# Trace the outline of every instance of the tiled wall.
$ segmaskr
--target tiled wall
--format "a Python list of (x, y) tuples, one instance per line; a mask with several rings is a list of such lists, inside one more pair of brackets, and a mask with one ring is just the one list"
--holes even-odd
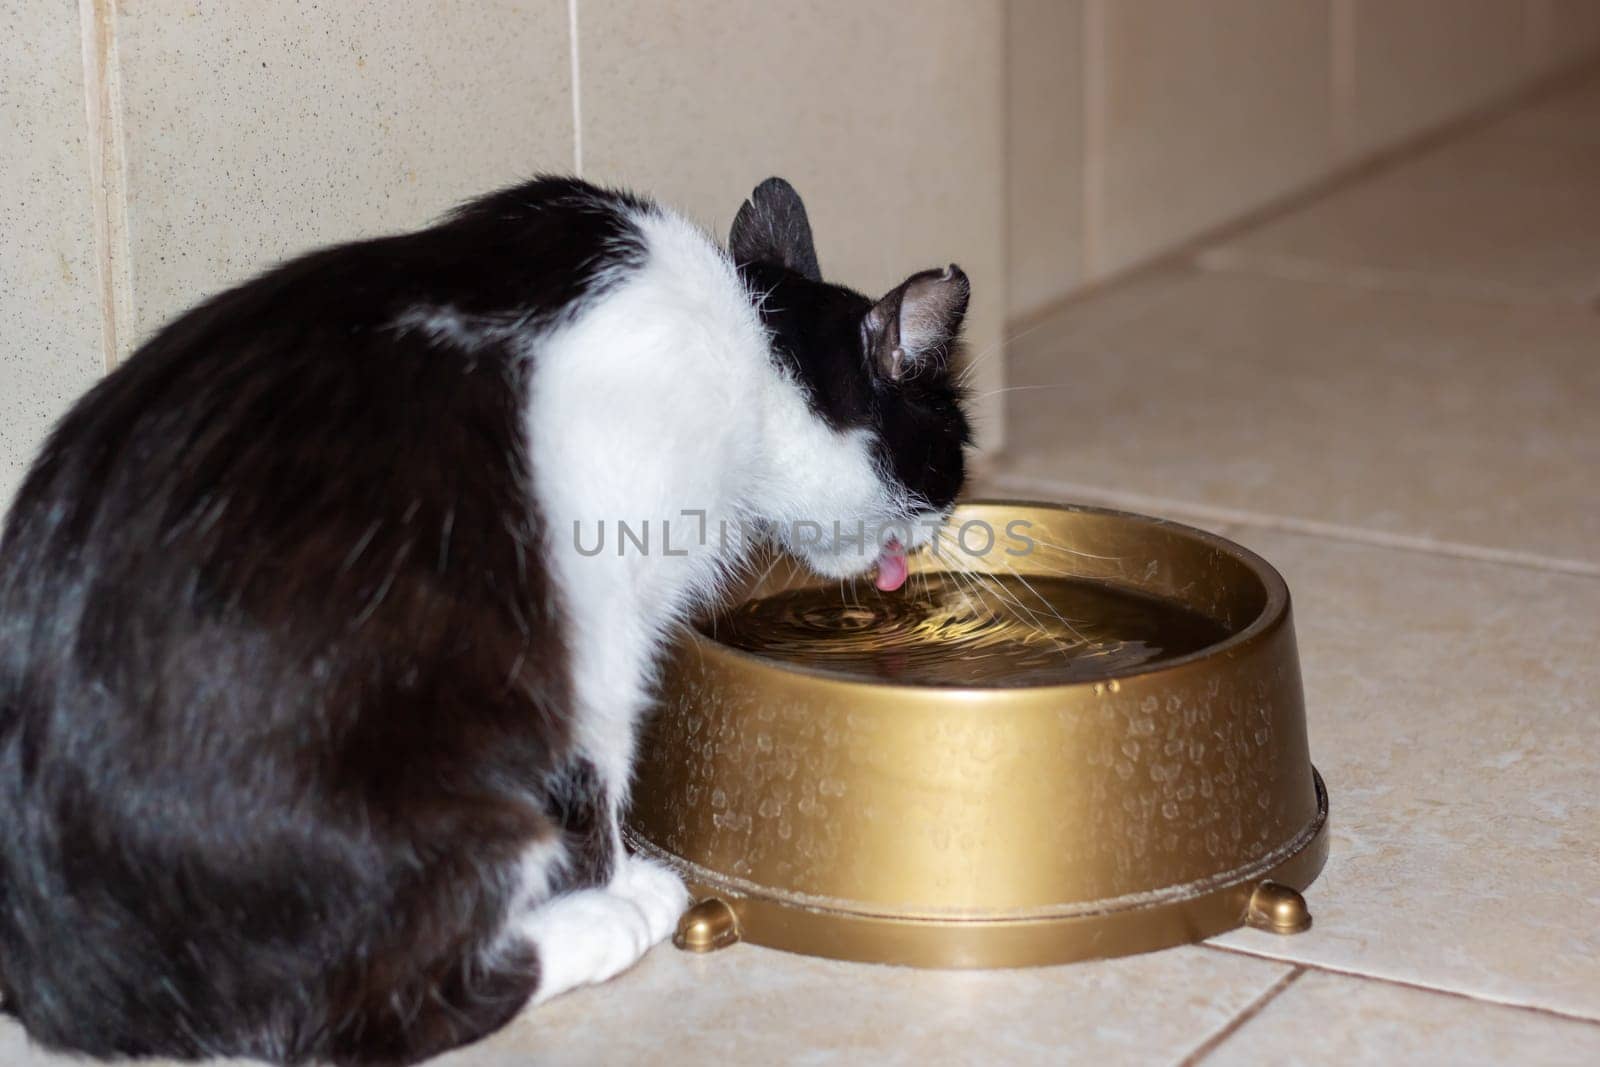
[[(748, 190), (773, 172), (790, 176), (811, 204), (824, 271), (860, 288), (883, 290), (914, 269), (960, 261), (976, 283), (970, 330), (980, 394), (1000, 385), (999, 334), (1004, 313), (1002, 7), (1000, 0), (812, 0), (798, 5), (750, 0), (496, 0), (297, 4), (170, 0), (0, 0), (7, 38), (0, 52), (0, 506), (50, 424), (80, 392), (173, 313), (283, 257), (319, 244), (421, 225), (467, 196), (545, 170), (625, 183), (678, 205), (721, 234)], [(998, 395), (981, 401), (988, 443), (998, 440)]]
[(1465, 116), (1600, 52), (1600, 0), (1010, 0), (1007, 11), (1008, 315), (1015, 320), (1037, 312), (1086, 284), (1123, 271), (1439, 125)]
[(384, 4), (263, 5), (189, 0), (0, 0), (9, 34), (0, 56), (0, 503), (53, 419), (87, 386), (174, 312), (280, 258), (321, 243), (423, 224), (463, 197), (539, 170), (573, 171), (655, 192), (720, 233), (747, 189), (771, 172), (791, 176), (811, 203), (825, 270), (864, 289), (885, 289), (908, 270), (956, 259), (977, 283), (970, 331), (985, 444), (998, 445), (1002, 325), (1369, 156), (1591, 55), (1600, 45), (1600, 0), (816, 0), (786, 5), (743, 0), (479, 0), (471, 4), (402, 0)]
[(81, 36), (76, 12), (69, 4), (3, 0), (0, 15), (11, 34), (0, 50), (0, 285), (0, 504), (7, 500), (24, 462), (55, 417), (103, 368), (102, 332)]

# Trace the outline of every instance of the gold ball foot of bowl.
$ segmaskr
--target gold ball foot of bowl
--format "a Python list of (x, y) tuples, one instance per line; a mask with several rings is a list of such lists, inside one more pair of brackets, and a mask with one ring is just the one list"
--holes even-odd
[(699, 901), (687, 910), (679, 921), (673, 940), (678, 948), (697, 953), (711, 952), (735, 943), (739, 938), (739, 928), (736, 914), (725, 902), (713, 897)]
[(1267, 881), (1260, 884), (1252, 893), (1245, 921), (1250, 927), (1274, 933), (1285, 934), (1301, 933), (1310, 927), (1312, 918), (1303, 895), (1293, 888), (1271, 881)]
[[(814, 578), (780, 565), (682, 638), (668, 661), (660, 707), (645, 736), (626, 838), (632, 848), (674, 866), (699, 902), (685, 917), (676, 942), (704, 952), (738, 940), (819, 956), (935, 967), (1011, 967), (1122, 955), (1200, 940), (1245, 924), (1286, 934), (1309, 926), (1303, 891), (1326, 861), (1327, 795), (1310, 761), (1288, 589), (1261, 558), (1220, 537), (1162, 520), (1090, 508), (987, 501), (963, 506), (951, 520), (939, 551), (913, 555), (911, 580), (895, 594)], [(1149, 626), (1153, 619), (1174, 619), (1172, 642)], [(917, 607), (942, 597), (944, 615)], [(782, 634), (767, 647), (750, 636)], [(819, 614), (828, 597), (849, 599)]]

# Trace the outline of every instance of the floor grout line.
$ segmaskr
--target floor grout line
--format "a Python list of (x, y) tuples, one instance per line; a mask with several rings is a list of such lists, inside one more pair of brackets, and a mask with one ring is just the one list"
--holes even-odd
[(1313, 971), (1440, 995), (1483, 1005), (1500, 1007), (1600, 1028), (1600, 1019), (1544, 1006), (1500, 999), (1427, 984), (1422, 982), (1396, 978), (1306, 961), (1269, 955), (1231, 946), (1202, 942), (1199, 947), (1213, 951), (1252, 959), (1292, 965), (1304, 971)]
[(1306, 967), (1294, 964), (1290, 971), (1276, 980), (1270, 987), (1244, 1007), (1219, 1030), (1210, 1036), (1181, 1060), (1178, 1067), (1193, 1067), (1211, 1055), (1292, 985), (1305, 973)]
[(1008, 473), (1001, 468), (987, 471), (987, 482), (998, 490), (1031, 493), (1065, 494), (1117, 507), (1168, 511), (1207, 522), (1235, 524), (1364, 545), (1485, 563), (1600, 579), (1600, 564), (1554, 558), (1531, 553), (1460, 543), (1280, 515), (1093, 486), (1048, 477)]

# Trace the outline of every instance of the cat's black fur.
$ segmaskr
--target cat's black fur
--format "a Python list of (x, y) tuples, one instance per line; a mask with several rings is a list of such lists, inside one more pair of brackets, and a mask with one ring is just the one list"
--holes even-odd
[(773, 339), (774, 351), (806, 385), (813, 410), (835, 429), (874, 428), (881, 462), (932, 511), (947, 508), (960, 491), (965, 475), (964, 450), (972, 439), (963, 406), (965, 395), (952, 371), (954, 342), (965, 316), (969, 292), (964, 274), (953, 266), (946, 271), (960, 283), (952, 288), (952, 305), (943, 311), (948, 334), (926, 358), (923, 372), (896, 378), (874, 372), (877, 337), (868, 329), (869, 314), (895, 321), (906, 289), (929, 271), (897, 287), (876, 304), (855, 290), (823, 281), (804, 206), (780, 178), (760, 185), (739, 215), (745, 219), (760, 210), (764, 225), (745, 228), (736, 219), (731, 250), (751, 291), (763, 294), (762, 318)]
[[(538, 840), (564, 834), (572, 860), (556, 890), (604, 882), (615, 860), (600, 782), (569, 744), (567, 648), (560, 601), (539, 555), (548, 536), (531, 493), (520, 402), (532, 353), (518, 349), (530, 325), (567, 314), (633, 268), (644, 251), (626, 213), (640, 202), (566, 179), (544, 179), (481, 199), (430, 230), (318, 251), (215, 298), (166, 327), (79, 402), (56, 428), (18, 493), (0, 541), (0, 992), (38, 1042), (93, 1055), (248, 1056), (280, 1061), (409, 1062), (491, 1032), (522, 1006), (539, 981), (539, 960), (527, 950), (485, 954), (511, 898), (516, 857)], [(766, 322), (821, 413), (836, 425), (881, 424), (885, 459), (934, 508), (954, 498), (966, 431), (947, 372), (882, 383), (869, 374), (860, 323), (871, 302), (803, 270), (763, 257), (757, 241), (743, 268), (753, 288), (769, 294)], [(447, 307), (476, 329), (468, 358), (405, 315), (415, 306)]]
[[(543, 533), (527, 485), (515, 354), (492, 346), (468, 361), (444, 357), (423, 330), (393, 326), (409, 307), (433, 303), (490, 321), (566, 313), (635, 253), (626, 220), (578, 183), (552, 179), (488, 197), (432, 230), (316, 252), (215, 299), (168, 326), (75, 406), (55, 431), (17, 496), (0, 550), (0, 985), (36, 1040), (89, 1053), (407, 1059), (430, 1054), (493, 1027), (519, 1008), (538, 978), (534, 960), (475, 973), (471, 949), (497, 919), (509, 888), (493, 876), (535, 837), (598, 831), (571, 813), (594, 804), (581, 769), (566, 768), (566, 677), (558, 604), (536, 555)], [(527, 784), (553, 782), (544, 811)], [(603, 879), (604, 856), (574, 874)]]
[[(954, 500), (964, 481), (964, 449), (970, 442), (970, 431), (961, 403), (964, 394), (950, 372), (923, 372), (896, 380), (873, 372), (870, 345), (861, 337), (863, 321), (875, 306), (867, 297), (843, 287), (815, 281), (786, 268), (763, 262), (740, 268), (752, 290), (767, 294), (762, 318), (773, 337), (774, 350), (805, 384), (814, 410), (835, 429), (873, 427), (880, 461), (931, 510), (942, 510)], [(884, 298), (896, 311), (902, 287)], [(930, 358), (947, 363), (951, 354), (941, 351)], [(966, 309), (963, 295), (960, 310), (952, 313), (957, 324)]]

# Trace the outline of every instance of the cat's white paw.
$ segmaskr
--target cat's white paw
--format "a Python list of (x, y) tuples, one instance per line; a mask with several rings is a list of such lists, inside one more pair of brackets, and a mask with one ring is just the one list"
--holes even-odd
[(633, 965), (659, 938), (653, 936), (652, 920), (631, 900), (606, 888), (582, 890), (558, 896), (537, 908), (520, 921), (521, 931), (536, 947), (540, 966), (539, 985), (531, 1003), (537, 1004), (579, 986), (606, 981)]
[(688, 903), (687, 891), (678, 876), (665, 866), (636, 856), (624, 856), (607, 887), (577, 891), (553, 898), (527, 914), (519, 923), (519, 932), (537, 947), (541, 980), (531, 1003), (538, 1004), (578, 986), (606, 981), (635, 964), (652, 946), (668, 938)]
[(689, 903), (687, 890), (677, 874), (664, 865), (637, 855), (625, 856), (613, 877), (609, 889), (634, 903), (646, 917), (652, 944), (662, 941), (672, 933)]

